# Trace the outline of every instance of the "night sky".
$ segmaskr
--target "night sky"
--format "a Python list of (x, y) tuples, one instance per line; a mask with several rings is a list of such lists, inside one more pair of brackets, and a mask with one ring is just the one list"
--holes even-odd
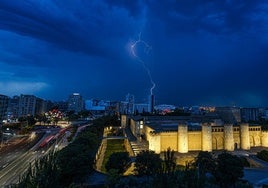
[(78, 92), (86, 99), (94, 98), (112, 100), (124, 100), (127, 93), (135, 94), (136, 102), (146, 102), (152, 85), (148, 74), (156, 85), (153, 91), (157, 104), (194, 105), (230, 105), (254, 107), (259, 106), (268, 106), (268, 1), (251, 0), (223, 1), (213, 1), (167, 0), (163, 1), (151, 0), (143, 1), (111, 0), (0, 0), (0, 93), (9, 96), (24, 94), (33, 94), (44, 99), (57, 100), (65, 100), (72, 92)]

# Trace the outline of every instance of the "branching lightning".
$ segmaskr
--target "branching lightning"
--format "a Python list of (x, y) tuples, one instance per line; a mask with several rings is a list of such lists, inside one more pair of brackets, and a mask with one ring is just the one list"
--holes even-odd
[(135, 41), (131, 46), (131, 52), (136, 59), (140, 62), (147, 73), (150, 79), (150, 81), (152, 85), (151, 89), (150, 87), (150, 92), (152, 96), (153, 94), (153, 89), (154, 89), (156, 85), (152, 78), (150, 70), (146, 65), (144, 61), (136, 54), (135, 50), (137, 45), (140, 44), (144, 45), (144, 51), (147, 55), (152, 49), (153, 48), (149, 45), (143, 40), (141, 40), (141, 34), (140, 32), (138, 40)]

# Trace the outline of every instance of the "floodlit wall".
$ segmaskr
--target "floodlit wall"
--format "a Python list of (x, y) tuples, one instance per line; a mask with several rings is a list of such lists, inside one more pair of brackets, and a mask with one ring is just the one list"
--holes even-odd
[(151, 136), (148, 141), (149, 141), (149, 150), (155, 151), (155, 153), (160, 153), (161, 151), (161, 135), (157, 133), (151, 133)]
[[(204, 123), (201, 131), (188, 131), (188, 126), (185, 124), (178, 124), (178, 131), (167, 131), (157, 132), (152, 128), (144, 124), (144, 132), (145, 138), (149, 143), (149, 150), (153, 150), (157, 153), (164, 151), (169, 147), (173, 150), (182, 153), (186, 153), (189, 151), (208, 151), (210, 152), (214, 150), (224, 150), (232, 151), (236, 149), (242, 149), (247, 150), (251, 147), (257, 146), (261, 146), (268, 147), (268, 131), (261, 131), (261, 126), (250, 126), (247, 124), (242, 124), (239, 126), (234, 126), (231, 124), (227, 124), (223, 126), (212, 126), (208, 124)], [(130, 124), (130, 128), (134, 135), (136, 134), (137, 130), (138, 123), (131, 119)]]
[(191, 151), (200, 151), (202, 147), (202, 135), (201, 131), (188, 131), (188, 150)]
[(249, 130), (250, 146), (252, 147), (261, 146), (261, 140), (262, 134), (260, 126), (251, 126), (250, 125)]
[(208, 151), (208, 152), (212, 151), (212, 129), (211, 125), (206, 123), (207, 124), (202, 124), (202, 151)]
[(233, 125), (231, 124), (228, 124), (224, 125), (224, 149), (228, 151), (233, 151), (234, 149), (234, 144), (233, 129)]
[(242, 124), (240, 125), (240, 129), (241, 145), (241, 149), (245, 150), (249, 150), (250, 148), (250, 144), (249, 129), (249, 125), (247, 124)]
[(176, 132), (174, 131), (169, 131), (167, 132), (161, 132), (161, 151), (163, 151), (167, 150), (170, 146), (171, 150), (177, 151), (178, 145), (177, 139), (178, 135), (176, 130)]
[(179, 124), (178, 129), (178, 152), (183, 153), (187, 153), (188, 151), (188, 126), (185, 124)]
[(262, 143), (262, 146), (267, 147), (268, 147), (268, 131), (263, 131), (262, 134), (262, 141), (261, 139)]

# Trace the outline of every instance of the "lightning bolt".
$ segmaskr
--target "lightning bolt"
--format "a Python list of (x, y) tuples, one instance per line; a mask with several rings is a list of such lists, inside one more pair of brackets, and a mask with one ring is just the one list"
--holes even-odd
[(131, 52), (136, 59), (140, 62), (147, 73), (148, 76), (152, 85), (150, 89), (150, 92), (152, 96), (153, 94), (153, 89), (154, 89), (156, 85), (152, 78), (152, 76), (150, 70), (146, 65), (144, 61), (136, 54), (135, 50), (137, 45), (140, 44), (144, 46), (144, 51), (147, 55), (152, 49), (152, 47), (145, 42), (145, 41), (141, 39), (141, 34), (140, 32), (138, 40), (135, 41), (131, 46)]

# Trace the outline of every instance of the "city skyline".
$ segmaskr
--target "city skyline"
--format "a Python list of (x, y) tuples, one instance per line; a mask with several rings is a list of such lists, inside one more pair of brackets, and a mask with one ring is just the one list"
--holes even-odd
[[(267, 14), (268, 4), (261, 1), (246, 1), (240, 2), (222, 1), (218, 2), (204, 1), (199, 3), (186, 1), (175, 2), (133, 1), (129, 2), (108, 0), (98, 1), (20, 1), (12, 2), (4, 0), (0, 4), (0, 67), (0, 94), (10, 96), (24, 94), (31, 94), (45, 99), (57, 101), (66, 100), (69, 94), (78, 92), (85, 98), (96, 98), (122, 101), (127, 93), (133, 94), (138, 101), (143, 102), (147, 101), (154, 83), (153, 93), (157, 104), (193, 105), (234, 106), (246, 106), (251, 107), (268, 106), (268, 89), (266, 85), (268, 78), (266, 73), (268, 44), (267, 31), (268, 18)], [(135, 53), (131, 51), (135, 43)]]

